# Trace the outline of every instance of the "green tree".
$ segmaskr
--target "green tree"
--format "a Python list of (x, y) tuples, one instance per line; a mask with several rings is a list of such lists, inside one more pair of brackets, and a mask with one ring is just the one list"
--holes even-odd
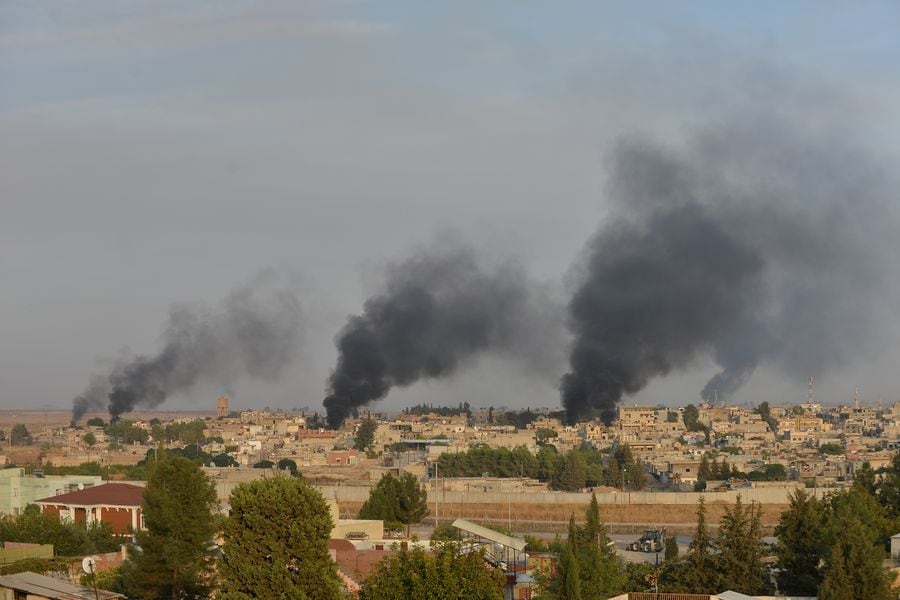
[(705, 499), (701, 496), (698, 503), (697, 516), (697, 526), (685, 559), (685, 568), (681, 578), (687, 588), (681, 588), (685, 591), (689, 590), (695, 593), (714, 593), (719, 590), (720, 578), (718, 561), (714, 551), (714, 541), (708, 529), (706, 522)]
[(563, 460), (558, 463), (558, 471), (551, 486), (554, 489), (566, 491), (578, 491), (584, 488), (586, 483), (586, 474), (587, 466), (584, 458), (579, 452), (569, 452), (564, 456)]
[(328, 506), (320, 492), (302, 479), (278, 476), (241, 484), (234, 488), (230, 498), (231, 512), (225, 523), (223, 554), (219, 569), (225, 598), (257, 598), (264, 599), (289, 598), (307, 600), (335, 600), (342, 597), (340, 581), (335, 563), (329, 558), (328, 543), (333, 524)]
[(668, 534), (665, 538), (665, 547), (664, 560), (668, 562), (677, 559), (679, 555), (679, 549), (676, 537)]
[(539, 428), (535, 433), (535, 437), (537, 444), (541, 445), (547, 443), (550, 439), (557, 438), (558, 434), (555, 430), (548, 428)]
[(355, 436), (354, 445), (354, 449), (363, 452), (370, 450), (374, 442), (374, 439), (377, 428), (377, 424), (375, 420), (370, 417), (365, 417), (360, 423)]
[(19, 423), (13, 426), (10, 435), (10, 440), (12, 445), (32, 445), (32, 437), (25, 424)]
[(140, 549), (130, 549), (128, 558), (123, 565), (123, 574), (129, 597), (144, 599), (171, 598), (187, 599), (208, 597), (213, 587), (214, 560), (213, 555), (216, 521), (213, 512), (217, 507), (215, 487), (195, 462), (181, 457), (164, 457), (152, 466), (142, 500), (142, 513), (147, 530), (136, 532), (136, 540)]
[(109, 438), (114, 440), (120, 444), (144, 443), (149, 439), (150, 433), (146, 430), (137, 426), (131, 421), (122, 420), (105, 426), (104, 431)]
[(601, 521), (596, 497), (593, 493), (591, 502), (585, 513), (585, 524), (581, 527), (576, 526), (573, 514), (570, 518), (567, 538), (558, 551), (558, 566), (556, 574), (550, 578), (546, 574), (541, 577), (542, 585), (546, 591), (543, 597), (555, 600), (575, 598), (586, 600), (598, 600), (605, 599), (626, 589), (629, 576), (625, 566), (616, 554), (609, 539), (606, 528)]
[(455, 541), (460, 541), (462, 532), (448, 523), (438, 523), (435, 527), (430, 538), (432, 542)]
[(575, 530), (575, 538), (569, 541), (569, 545), (573, 546), (578, 563), (581, 580), (581, 595), (586, 600), (601, 600), (624, 590), (626, 575), (622, 562), (618, 557), (610, 542), (606, 528), (600, 520), (599, 507), (595, 494), (592, 493), (590, 505), (586, 510), (584, 526)]
[(268, 460), (263, 460), (254, 464), (252, 468), (269, 469), (275, 466), (275, 462)]
[(98, 427), (102, 428), (106, 426), (105, 422), (102, 418), (98, 417), (94, 417), (87, 420), (86, 425), (93, 427)]
[(892, 534), (896, 532), (896, 523), (887, 516), (885, 510), (876, 499), (860, 487), (856, 486), (847, 490), (829, 495), (826, 500), (828, 517), (826, 526), (823, 531), (824, 544), (829, 550), (843, 537), (845, 524), (852, 519), (858, 520), (861, 524), (867, 537), (873, 543), (886, 547)]
[(900, 526), (900, 450), (894, 456), (889, 466), (885, 468), (875, 488), (876, 493), (875, 497), (884, 509), (887, 517), (898, 521), (898, 526)]
[(385, 521), (386, 526), (393, 529), (400, 529), (399, 524), (406, 524), (408, 536), (410, 524), (419, 522), (428, 514), (427, 493), (415, 476), (405, 471), (397, 479), (390, 473), (386, 473), (372, 490), (360, 510), (359, 519), (379, 519)]
[(653, 564), (641, 561), (639, 562), (628, 562), (625, 564), (626, 582), (625, 588), (631, 592), (652, 592), (655, 590), (654, 583), (656, 579), (658, 570)]
[(204, 432), (206, 425), (204, 421), (197, 419), (191, 421), (178, 423), (170, 423), (166, 425), (163, 431), (163, 436), (168, 442), (177, 441), (187, 445), (194, 444), (199, 444), (204, 438)]
[(561, 456), (555, 446), (551, 445), (542, 445), (539, 449), (537, 455), (537, 478), (543, 481), (547, 481), (551, 479), (557, 471)]
[(777, 422), (771, 413), (771, 409), (768, 402), (764, 401), (753, 411), (758, 414), (759, 414), (763, 421), (765, 421), (773, 433), (777, 431)]
[(842, 524), (842, 535), (833, 548), (819, 593), (820, 600), (855, 600), (863, 597), (869, 600), (891, 600), (896, 597), (890, 590), (893, 577), (882, 567), (884, 552), (881, 546), (871, 540), (862, 523), (853, 517)]
[(215, 466), (220, 467), (235, 467), (239, 465), (235, 459), (229, 455), (224, 453), (213, 456), (211, 461)]
[(787, 594), (806, 596), (815, 596), (822, 580), (818, 565), (826, 556), (822, 534), (826, 520), (825, 505), (815, 497), (800, 489), (790, 496), (790, 504), (787, 510), (782, 513), (775, 532), (778, 541), (776, 547), (778, 570), (777, 583), (780, 591)]
[(613, 454), (618, 464), (624, 468), (623, 476), (629, 490), (642, 490), (646, 484), (646, 474), (642, 462), (636, 458), (628, 444), (622, 444), (617, 447)]
[(877, 498), (878, 494), (878, 490), (877, 477), (869, 462), (865, 461), (862, 465), (854, 474), (854, 487), (861, 487), (868, 494)]
[(763, 560), (765, 553), (765, 547), (762, 541), (762, 530), (760, 518), (760, 508), (755, 503), (745, 507), (739, 494), (734, 506), (726, 509), (725, 514), (722, 518), (715, 546), (719, 552), (718, 558), (719, 572), (722, 576), (722, 588), (750, 595), (761, 595), (770, 591), (768, 572)]
[(458, 544), (451, 542), (442, 542), (436, 546), (432, 554), (418, 548), (391, 553), (389, 557), (381, 561), (362, 587), (359, 594), (359, 600), (393, 600), (404, 598), (423, 600), (448, 600), (462, 598), (474, 600), (501, 600), (503, 596), (503, 577), (501, 572), (486, 565), (483, 554), (479, 552), (463, 552)]
[(703, 426), (699, 420), (699, 410), (694, 404), (688, 404), (684, 409), (682, 417), (684, 425), (689, 432), (694, 432), (703, 430)]
[(844, 455), (844, 448), (838, 443), (829, 442), (820, 445), (818, 449), (821, 454), (836, 455)]
[(84, 434), (83, 439), (84, 443), (90, 447), (94, 446), (96, 444), (97, 440), (95, 436), (92, 432), (88, 432)]
[(560, 554), (558, 568), (558, 576), (560, 580), (560, 586), (559, 591), (556, 596), (557, 600), (582, 600), (579, 564), (574, 552), (572, 545), (567, 543)]
[(92, 574), (83, 574), (80, 579), (80, 584), (86, 587), (93, 587), (95, 586), (99, 589), (110, 591), (121, 594), (125, 594), (125, 584), (120, 565), (112, 568)]
[(44, 544), (52, 544), (57, 556), (78, 556), (99, 552), (109, 552), (119, 550), (119, 544), (108, 523), (95, 523), (86, 527), (83, 523), (62, 522), (58, 516), (47, 513), (41, 513), (36, 505), (29, 505), (21, 514), (0, 516), (0, 539), (5, 541)]
[(703, 482), (707, 481), (711, 479), (713, 475), (711, 466), (710, 461), (707, 454), (704, 453), (701, 460), (698, 470), (697, 476), (698, 480)]
[(278, 460), (277, 467), (280, 470), (285, 470), (289, 471), (292, 475), (296, 475), (298, 472), (298, 468), (296, 463), (294, 460), (285, 458)]

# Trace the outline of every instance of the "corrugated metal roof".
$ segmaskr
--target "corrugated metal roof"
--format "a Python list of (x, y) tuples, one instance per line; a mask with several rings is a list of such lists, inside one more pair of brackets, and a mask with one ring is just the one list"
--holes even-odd
[[(5, 588), (37, 595), (56, 600), (90, 600), (95, 598), (95, 593), (92, 589), (32, 572), (23, 572), (4, 576), (0, 576), (0, 588)], [(102, 590), (98, 590), (98, 595), (103, 599), (123, 598), (120, 594)]]
[(468, 521), (464, 519), (456, 519), (452, 524), (452, 526), (463, 531), (488, 540), (506, 547), (511, 548), (517, 551), (523, 551), (527, 543), (524, 539), (512, 537), (498, 532), (494, 530)]

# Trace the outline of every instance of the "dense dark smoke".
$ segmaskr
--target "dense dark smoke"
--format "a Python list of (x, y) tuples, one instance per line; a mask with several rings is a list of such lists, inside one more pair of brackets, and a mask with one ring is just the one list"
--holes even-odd
[(548, 352), (541, 342), (552, 346), (558, 342), (558, 335), (549, 319), (548, 300), (541, 288), (531, 283), (521, 268), (513, 264), (503, 264), (489, 269), (479, 263), (472, 249), (445, 243), (418, 252), (413, 258), (390, 266), (387, 270), (383, 292), (365, 301), (363, 313), (351, 317), (336, 339), (339, 355), (337, 365), (329, 380), (329, 396), (324, 400), (329, 426), (338, 427), (355, 408), (385, 397), (393, 386), (407, 386), (422, 379), (443, 378), (454, 374), (459, 367), (483, 352), (512, 356), (538, 368)]
[(757, 366), (766, 363), (802, 379), (848, 361), (855, 353), (869, 346), (877, 324), (888, 325), (886, 282), (893, 280), (890, 235), (894, 222), (885, 182), (878, 171), (842, 137), (800, 132), (781, 121), (758, 120), (699, 134), (677, 150), (634, 138), (621, 143), (612, 156), (609, 191), (611, 214), (588, 244), (569, 309), (569, 326), (575, 337), (570, 353), (570, 371), (561, 379), (561, 397), (570, 422), (593, 414), (609, 422), (622, 395), (637, 393), (652, 379), (711, 357), (723, 369), (704, 387), (702, 398), (725, 400), (750, 378)]
[(113, 420), (138, 407), (151, 408), (163, 403), (171, 395), (189, 390), (198, 383), (212, 383), (226, 387), (243, 375), (268, 380), (278, 377), (293, 355), (301, 328), (300, 303), (291, 291), (276, 284), (274, 274), (264, 274), (230, 293), (216, 310), (198, 306), (176, 305), (172, 307), (162, 335), (162, 347), (157, 354), (121, 358), (107, 377), (95, 376), (85, 392), (73, 401), (73, 422), (77, 422), (88, 410), (100, 408), (106, 405)]

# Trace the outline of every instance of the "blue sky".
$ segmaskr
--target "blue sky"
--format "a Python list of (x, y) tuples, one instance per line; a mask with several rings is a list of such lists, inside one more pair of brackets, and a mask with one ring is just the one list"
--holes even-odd
[[(358, 310), (380, 265), (449, 228), (489, 254), (518, 256), (536, 276), (565, 290), (567, 272), (606, 211), (604, 157), (617, 139), (638, 132), (677, 142), (686, 131), (761, 111), (786, 115), (807, 127), (845, 127), (879, 156), (896, 157), (900, 124), (897, 66), (900, 58), (900, 7), (891, 2), (476, 2), (288, 1), (150, 2), (8, 0), (0, 5), (0, 181), (4, 182), (0, 228), (0, 337), (0, 406), (67, 405), (92, 373), (123, 348), (151, 352), (171, 301), (213, 301), (258, 269), (274, 266), (291, 271), (301, 283), (312, 321), (294, 374), (277, 384), (248, 383), (236, 391), (246, 405), (316, 406), (335, 356), (331, 337), (348, 314)], [(389, 400), (397, 405), (423, 399), (536, 405), (555, 402), (555, 380), (520, 379), (516, 368), (487, 359), (456, 379), (400, 392)], [(876, 360), (861, 370), (828, 374), (822, 383), (836, 401), (848, 396), (861, 379), (871, 382), (870, 399), (895, 397), (897, 389)], [(704, 361), (639, 398), (650, 402), (692, 400), (713, 367)], [(806, 384), (771, 371), (754, 378), (744, 398), (801, 396)], [(218, 391), (206, 388), (173, 400), (174, 404), (211, 403)]]

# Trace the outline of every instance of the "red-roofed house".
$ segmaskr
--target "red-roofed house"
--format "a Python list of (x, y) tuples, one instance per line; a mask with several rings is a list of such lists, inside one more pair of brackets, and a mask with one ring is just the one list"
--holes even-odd
[(42, 512), (58, 515), (60, 519), (89, 524), (96, 522), (109, 523), (116, 533), (123, 534), (143, 528), (141, 505), (143, 487), (120, 483), (109, 483), (77, 491), (37, 500)]

